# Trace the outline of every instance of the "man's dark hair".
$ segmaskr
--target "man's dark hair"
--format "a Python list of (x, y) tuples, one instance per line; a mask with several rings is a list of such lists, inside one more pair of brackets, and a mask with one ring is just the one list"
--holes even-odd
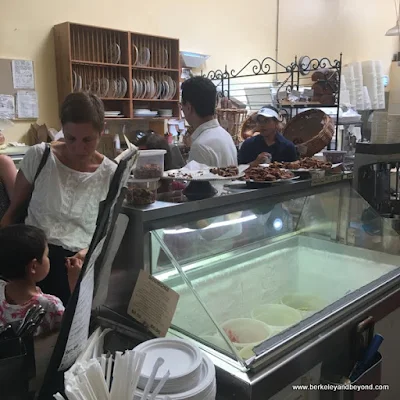
[(47, 241), (44, 231), (36, 227), (22, 224), (8, 226), (0, 229), (0, 275), (7, 280), (12, 280), (23, 279), (26, 275), (26, 268), (29, 263), (35, 259), (41, 262), (46, 247)]
[(183, 104), (190, 103), (195, 110), (199, 117), (204, 118), (204, 117), (213, 116), (215, 113), (216, 103), (216, 99), (217, 93), (216, 88), (212, 81), (206, 78), (202, 77), (194, 77), (187, 80), (182, 83), (182, 100)]
[(64, 125), (67, 123), (91, 123), (94, 129), (96, 129), (99, 133), (103, 131), (105, 126), (104, 117), (104, 107), (103, 103), (96, 95), (88, 93), (79, 92), (69, 94), (65, 99), (61, 107), (60, 116), (61, 124)]

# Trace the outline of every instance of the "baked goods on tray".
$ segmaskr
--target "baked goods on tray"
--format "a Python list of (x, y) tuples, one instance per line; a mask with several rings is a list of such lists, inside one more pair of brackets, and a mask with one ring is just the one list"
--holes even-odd
[(275, 162), (269, 165), (270, 167), (277, 168), (285, 168), (291, 170), (301, 170), (299, 169), (310, 170), (316, 169), (325, 170), (330, 170), (332, 167), (332, 163), (318, 160), (310, 157), (308, 157), (292, 162)]
[(227, 166), (229, 167), (221, 168), (211, 168), (210, 171), (212, 174), (221, 176), (222, 177), (234, 177), (239, 175), (239, 171), (238, 167), (234, 166)]
[(292, 179), (295, 175), (290, 171), (274, 167), (263, 167), (259, 166), (250, 168), (245, 171), (245, 179), (248, 180), (259, 182), (283, 180)]

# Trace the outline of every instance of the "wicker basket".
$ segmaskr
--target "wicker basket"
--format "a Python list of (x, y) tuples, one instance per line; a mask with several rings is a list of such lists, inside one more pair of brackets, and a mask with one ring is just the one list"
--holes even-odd
[(313, 109), (301, 113), (294, 117), (287, 125), (283, 132), (284, 137), (291, 141), (297, 146), (301, 156), (306, 157), (310, 157), (322, 150), (329, 144), (332, 139), (334, 132), (334, 125), (332, 119), (322, 111)]
[(228, 132), (229, 132), (233, 139), (236, 144), (242, 141), (240, 133), (243, 122), (245, 119), (247, 114), (247, 110), (243, 109), (220, 109), (220, 108), (216, 110), (218, 120), (221, 126)]

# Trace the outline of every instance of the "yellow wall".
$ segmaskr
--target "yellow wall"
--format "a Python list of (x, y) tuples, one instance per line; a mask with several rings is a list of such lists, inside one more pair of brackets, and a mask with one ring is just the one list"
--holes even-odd
[[(239, 68), (250, 58), (259, 58), (266, 55), (274, 57), (275, 43), (276, 0), (248, 0), (244, 2), (232, 0), (175, 1), (169, 2), (158, 0), (122, 0), (115, 2), (100, 0), (28, 0), (0, 0), (0, 4), (6, 3), (1, 12), (0, 23), (0, 57), (7, 58), (33, 59), (35, 63), (36, 85), (39, 97), (39, 122), (58, 129), (58, 111), (52, 25), (67, 21), (89, 24), (180, 38), (182, 50), (193, 51), (211, 55), (207, 68), (223, 67), (226, 63), (232, 68)], [(291, 61), (294, 55), (326, 56), (335, 57), (342, 51), (347, 61), (359, 59), (383, 59), (388, 66), (396, 45), (396, 39), (383, 37), (386, 30), (395, 24), (396, 19), (392, 0), (281, 0), (280, 53), (279, 59), (285, 62)], [(19, 140), (29, 127), (29, 123), (19, 122), (5, 133), (8, 141)]]

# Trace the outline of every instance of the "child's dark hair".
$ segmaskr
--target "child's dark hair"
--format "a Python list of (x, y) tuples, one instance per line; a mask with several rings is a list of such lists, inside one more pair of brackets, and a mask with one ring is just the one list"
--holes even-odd
[(47, 240), (44, 231), (36, 227), (22, 224), (8, 226), (0, 229), (0, 275), (7, 280), (12, 280), (23, 279), (26, 275), (26, 268), (29, 263), (35, 259), (39, 262), (41, 262), (47, 244)]
[(76, 93), (70, 93), (65, 99), (61, 107), (60, 116), (61, 124), (64, 125), (67, 123), (91, 123), (94, 129), (96, 129), (100, 134), (104, 129), (105, 124), (104, 117), (104, 106), (102, 100), (95, 95), (90, 93), (78, 92)]
[(172, 169), (173, 167), (172, 157), (170, 147), (166, 139), (163, 137), (155, 133), (147, 133), (145, 136), (138, 140), (137, 144), (139, 147), (143, 147), (149, 150), (166, 150), (166, 153), (164, 157), (164, 168), (166, 171)]

